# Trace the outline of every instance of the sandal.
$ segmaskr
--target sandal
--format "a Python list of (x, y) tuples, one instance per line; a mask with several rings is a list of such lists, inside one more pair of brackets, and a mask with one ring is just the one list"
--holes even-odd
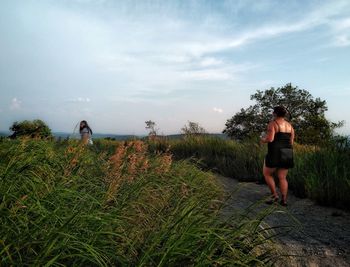
[(281, 199), (280, 205), (286, 207), (288, 206), (287, 202), (286, 202), (282, 200)]
[(286, 207), (287, 206), (287, 202), (284, 196), (282, 194), (282, 198), (280, 202), (280, 205)]
[(277, 196), (271, 195), (269, 200), (265, 201), (265, 203), (270, 205), (276, 203), (278, 203), (279, 199), (279, 197)]

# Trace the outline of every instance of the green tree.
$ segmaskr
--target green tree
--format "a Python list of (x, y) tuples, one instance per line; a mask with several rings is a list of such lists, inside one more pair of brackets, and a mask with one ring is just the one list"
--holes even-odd
[(203, 127), (199, 125), (200, 124), (195, 122), (189, 121), (188, 122), (188, 123), (181, 128), (181, 133), (185, 135), (186, 136), (194, 136), (201, 135), (206, 133), (206, 131)]
[(145, 120), (146, 127), (145, 127), (148, 131), (149, 129), (149, 135), (150, 137), (154, 137), (157, 136), (158, 132), (159, 129), (156, 127), (156, 123), (154, 121), (150, 120), (146, 121)]
[(14, 133), (9, 137), (14, 138), (26, 136), (34, 138), (45, 138), (52, 137), (51, 129), (46, 125), (46, 123), (41, 120), (34, 120), (32, 121), (26, 120), (19, 122), (14, 122), (12, 126), (9, 129)]
[(328, 108), (325, 101), (319, 98), (315, 98), (306, 90), (295, 87), (289, 83), (284, 86), (277, 88), (271, 88), (264, 91), (258, 90), (255, 94), (251, 95), (251, 100), (255, 100), (256, 104), (252, 105), (245, 109), (243, 108), (231, 118), (226, 121), (226, 128), (222, 131), (232, 138), (240, 140), (247, 139), (254, 137), (265, 131), (268, 123), (271, 119), (273, 107), (280, 105), (284, 106), (288, 111), (287, 119), (292, 123), (296, 133), (296, 141), (303, 144), (311, 144), (318, 145), (329, 141), (333, 135), (334, 129), (342, 126), (343, 122), (334, 123), (326, 119), (325, 114)]

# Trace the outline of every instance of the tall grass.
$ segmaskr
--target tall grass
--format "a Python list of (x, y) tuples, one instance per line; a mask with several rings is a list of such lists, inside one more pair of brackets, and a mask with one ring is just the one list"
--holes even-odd
[(296, 155), (297, 163), (294, 169), (291, 170), (290, 175), (290, 184), (292, 188), (295, 188), (295, 193), (300, 196), (307, 196), (317, 201), (318, 203), (326, 205), (331, 205), (347, 209), (350, 209), (350, 172), (349, 168), (350, 164), (350, 147), (348, 144), (344, 147), (339, 147), (337, 142), (330, 145), (320, 148), (301, 146), (296, 150)]
[(269, 263), (270, 255), (263, 249), (269, 237), (269, 233), (261, 227), (262, 219), (260, 215), (254, 220), (240, 217), (218, 219), (224, 194), (211, 174), (202, 171), (185, 161), (174, 161), (169, 153), (149, 154), (147, 145), (139, 141), (124, 143), (97, 144), (91, 147), (85, 147), (75, 142), (57, 143), (50, 141), (24, 139), (13, 141), (3, 140), (0, 144), (0, 253), (1, 266), (61, 266), (65, 265), (92, 266), (204, 266), (222, 265), (235, 266), (262, 266)]
[[(295, 144), (295, 167), (291, 169), (288, 175), (289, 185), (296, 195), (302, 197), (308, 197), (315, 200), (319, 203), (325, 205), (330, 205), (342, 208), (349, 209), (350, 205), (350, 145), (346, 139), (340, 141), (336, 140), (323, 147), (314, 147)], [(262, 169), (265, 153), (266, 155), (266, 146), (259, 145), (257, 140), (248, 142), (237, 142), (230, 140), (224, 140), (219, 138), (202, 136), (204, 137), (185, 138), (182, 140), (159, 140), (153, 141), (150, 147), (151, 151), (170, 149), (176, 159), (189, 158), (198, 165), (203, 168), (212, 170), (226, 176), (238, 179), (244, 181), (262, 181)]]
[(207, 170), (211, 170), (225, 176), (231, 177), (245, 181), (255, 181), (261, 179), (261, 168), (264, 156), (267, 153), (265, 147), (253, 142), (240, 143), (230, 140), (225, 140), (220, 138), (208, 136), (196, 136), (182, 139), (168, 141), (163, 139), (151, 142), (150, 147), (150, 151), (163, 151), (170, 150), (176, 159), (192, 159), (192, 161), (202, 168)]

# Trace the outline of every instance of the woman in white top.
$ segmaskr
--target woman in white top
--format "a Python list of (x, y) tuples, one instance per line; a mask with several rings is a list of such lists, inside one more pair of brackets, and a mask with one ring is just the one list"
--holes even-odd
[(91, 138), (92, 132), (92, 131), (87, 122), (87, 121), (84, 120), (80, 122), (80, 127), (79, 132), (81, 135), (81, 139), (83, 143), (84, 144), (88, 144), (92, 142)]

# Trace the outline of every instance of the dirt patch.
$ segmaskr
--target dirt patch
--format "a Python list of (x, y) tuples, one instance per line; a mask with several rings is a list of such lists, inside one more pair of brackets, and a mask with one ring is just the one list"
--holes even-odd
[[(276, 211), (267, 217), (265, 221), (270, 227), (276, 227), (277, 237), (274, 239), (280, 248), (277, 254), (281, 256), (274, 266), (330, 266), (334, 267), (339, 266), (350, 266), (350, 213), (334, 208), (320, 206), (308, 199), (301, 199), (296, 197), (290, 192), (288, 198), (288, 207), (283, 207), (276, 204)], [(261, 204), (256, 206), (257, 212), (262, 209), (269, 206), (263, 202), (269, 194), (267, 186), (254, 183), (241, 183), (234, 179), (225, 177), (218, 176), (219, 181), (223, 184), (224, 189), (231, 195), (224, 212), (230, 213), (245, 209), (260, 201)]]

